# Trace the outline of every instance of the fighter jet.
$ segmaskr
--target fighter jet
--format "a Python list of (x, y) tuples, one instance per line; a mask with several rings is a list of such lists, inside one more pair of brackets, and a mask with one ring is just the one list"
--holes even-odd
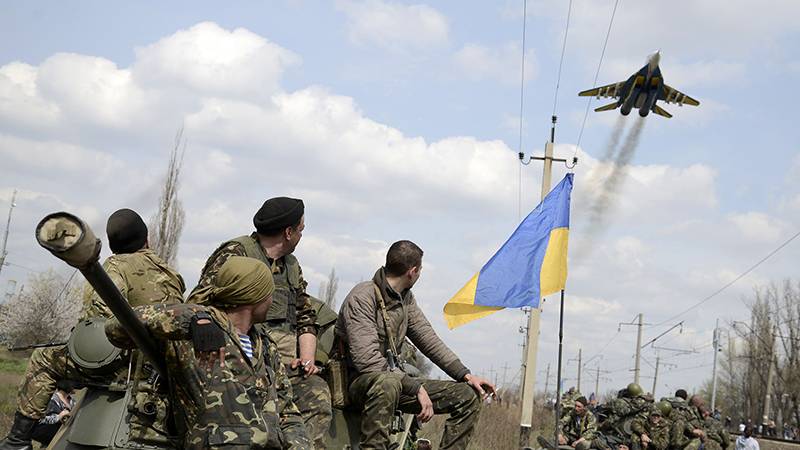
[(646, 65), (624, 81), (579, 92), (579, 96), (591, 96), (611, 98), (616, 98), (617, 101), (595, 109), (596, 112), (612, 110), (619, 108), (622, 115), (628, 115), (633, 108), (638, 108), (640, 116), (645, 117), (651, 111), (667, 118), (672, 118), (671, 114), (655, 103), (660, 100), (670, 103), (675, 103), (679, 106), (687, 105), (698, 106), (698, 101), (665, 84), (659, 67), (660, 51), (656, 51), (648, 57)]

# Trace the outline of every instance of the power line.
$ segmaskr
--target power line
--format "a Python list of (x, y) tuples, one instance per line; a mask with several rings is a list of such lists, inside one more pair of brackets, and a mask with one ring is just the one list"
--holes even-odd
[(552, 116), (556, 116), (557, 103), (563, 64), (569, 28), (571, 12), (572, 4), (572, 0), (570, 0), (569, 3), (564, 35), (559, 65), (556, 84), (555, 88), (553, 108)]
[(760, 260), (731, 281), (727, 283), (717, 290), (704, 298), (685, 310), (668, 319), (656, 324), (658, 326), (668, 322), (670, 322), (695, 309), (715, 297), (746, 276), (785, 247), (800, 235), (800, 231), (799, 231), (785, 241)]
[[(597, 86), (597, 82), (607, 46), (617, 9), (619, 0), (615, 0), (614, 6), (602, 49), (600, 58), (593, 83), (593, 87)], [(576, 155), (581, 142), (590, 107), (593, 97), (588, 97), (584, 116), (577, 141), (575, 152)]]
[[(527, 11), (527, 0), (523, 0), (523, 29), (522, 40), (521, 71), (520, 96), (519, 129), (519, 136), (518, 151), (521, 156), (523, 153), (522, 141), (523, 139), (523, 115), (524, 99), (525, 65), (526, 33)], [(522, 164), (519, 164), (519, 179), (518, 184), (519, 188), (518, 205), (518, 220), (521, 219), (522, 209)]]

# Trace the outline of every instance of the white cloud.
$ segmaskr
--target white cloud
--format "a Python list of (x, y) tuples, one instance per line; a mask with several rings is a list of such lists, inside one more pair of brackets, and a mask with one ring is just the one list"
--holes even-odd
[(36, 127), (51, 126), (58, 120), (60, 113), (58, 106), (43, 99), (37, 86), (37, 68), (28, 64), (13, 62), (0, 67), (0, 118), (0, 122), (10, 125), (12, 124), (26, 126), (36, 125)]
[(57, 103), (64, 116), (70, 120), (85, 120), (101, 127), (124, 128), (130, 126), (131, 122), (140, 119), (146, 109), (150, 107), (148, 95), (133, 82), (130, 70), (118, 69), (115, 63), (103, 58), (67, 53), (61, 53), (53, 56), (44, 61), (38, 70), (37, 87), (49, 101)]
[(122, 162), (111, 155), (101, 151), (87, 149), (80, 146), (54, 141), (37, 141), (6, 135), (0, 134), (0, 156), (9, 167), (14, 167), (16, 171), (22, 172), (27, 171), (37, 172), (48, 178), (68, 176), (83, 180), (93, 185), (108, 182), (113, 171), (120, 170), (123, 166)]
[(383, 49), (397, 52), (414, 51), (423, 51), (447, 45), (449, 28), (447, 18), (435, 9), (423, 4), (405, 5), (400, 3), (371, 0), (359, 1), (341, 0), (337, 2), (337, 7), (345, 13), (348, 19), (348, 32), (350, 40), (356, 44), (366, 46), (375, 46)]
[(784, 235), (785, 225), (780, 221), (770, 217), (765, 213), (751, 211), (751, 212), (730, 215), (729, 219), (730, 223), (738, 230), (741, 236), (748, 241), (769, 243), (777, 241), (780, 237)]
[[(499, 47), (490, 47), (477, 44), (467, 44), (455, 53), (453, 59), (458, 73), (473, 81), (478, 81), (487, 79), (496, 80), (508, 84), (519, 84), (521, 74), (521, 51), (518, 43), (511, 42)], [(529, 48), (526, 52), (525, 63), (525, 80), (529, 81), (536, 78), (538, 67), (534, 50)]]
[(300, 62), (299, 56), (246, 29), (238, 28), (229, 32), (213, 22), (203, 22), (164, 38), (155, 43), (136, 50), (137, 61), (133, 68), (135, 78), (144, 85), (170, 86), (202, 92), (206, 95), (240, 96), (261, 95), (272, 93), (277, 89), (281, 76), (286, 69)]

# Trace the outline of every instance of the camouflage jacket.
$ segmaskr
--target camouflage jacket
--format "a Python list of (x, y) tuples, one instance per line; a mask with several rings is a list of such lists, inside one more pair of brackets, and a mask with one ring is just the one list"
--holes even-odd
[(641, 438), (642, 435), (647, 435), (651, 442), (645, 447), (649, 450), (667, 450), (670, 445), (671, 429), (671, 423), (666, 419), (662, 418), (658, 424), (653, 424), (649, 419), (643, 420), (637, 417), (633, 422), (631, 427), (634, 434), (633, 441), (642, 445)]
[[(191, 304), (169, 306), (159, 305), (141, 306), (134, 310), (153, 336), (164, 343), (164, 352), (171, 388), (174, 394), (176, 421), (185, 432), (184, 448), (199, 449), (225, 445), (229, 448), (283, 449), (304, 450), (313, 448), (304, 427), (301, 415), (292, 400), (291, 386), (274, 344), (251, 328), (249, 335), (253, 345), (253, 359), (248, 358), (242, 348), (236, 331), (225, 313), (215, 308)], [(225, 365), (222, 369), (217, 362), (210, 368), (202, 366), (195, 355), (190, 335), (191, 318), (199, 311), (208, 312), (216, 323), (226, 332)], [(106, 334), (115, 345), (130, 348), (133, 343), (115, 318), (106, 323)]]
[(565, 437), (570, 445), (575, 441), (581, 438), (587, 441), (591, 441), (595, 439), (598, 430), (597, 425), (597, 421), (593, 413), (587, 410), (583, 416), (577, 415), (573, 410), (570, 414), (563, 416), (559, 423), (561, 432)]
[(610, 400), (605, 406), (607, 416), (601, 427), (605, 432), (614, 432), (621, 435), (626, 435), (630, 434), (630, 425), (634, 419), (647, 420), (650, 405), (645, 399), (640, 397), (632, 398), (621, 397)]
[[(145, 248), (134, 253), (124, 254), (114, 254), (107, 258), (103, 265), (105, 270), (122, 295), (132, 307), (156, 303), (170, 304), (183, 303), (184, 282), (180, 274), (173, 269), (150, 249)], [(106, 304), (87, 283), (84, 293), (84, 304), (81, 317), (111, 317), (112, 313)]]
[[(706, 441), (707, 445), (712, 441), (719, 445), (720, 448), (725, 449), (730, 445), (731, 441), (730, 436), (723, 426), (721, 422), (711, 417), (704, 418), (704, 429), (706, 433), (707, 439)], [(715, 446), (714, 444), (709, 446)]]
[[(206, 262), (197, 285), (192, 292), (211, 284), (219, 269), (230, 256), (248, 256), (245, 248), (240, 242), (228, 241), (215, 250)], [(298, 335), (309, 333), (316, 334), (317, 330), (316, 319), (316, 313), (311, 302), (310, 297), (305, 291), (307, 284), (302, 275), (302, 269), (300, 269), (299, 291), (296, 300), (296, 330)], [(284, 258), (274, 260), (265, 255), (262, 256), (270, 263), (275, 280), (277, 290), (287, 270)], [(256, 239), (254, 232), (250, 237)]]

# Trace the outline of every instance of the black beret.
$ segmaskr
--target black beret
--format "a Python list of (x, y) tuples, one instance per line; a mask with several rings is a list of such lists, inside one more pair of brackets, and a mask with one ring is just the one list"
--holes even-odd
[(268, 236), (279, 233), (288, 227), (297, 226), (304, 213), (304, 205), (302, 200), (285, 197), (277, 197), (266, 200), (262, 206), (255, 214), (253, 220), (254, 225), (258, 233)]
[(678, 389), (675, 394), (675, 396), (684, 399), (682, 400), (686, 400), (688, 396), (687, 392), (683, 389)]
[(130, 209), (120, 209), (112, 214), (108, 220), (106, 229), (110, 248), (114, 254), (127, 253), (133, 253), (143, 248), (147, 241), (148, 233), (148, 229), (141, 217), (134, 211)]

